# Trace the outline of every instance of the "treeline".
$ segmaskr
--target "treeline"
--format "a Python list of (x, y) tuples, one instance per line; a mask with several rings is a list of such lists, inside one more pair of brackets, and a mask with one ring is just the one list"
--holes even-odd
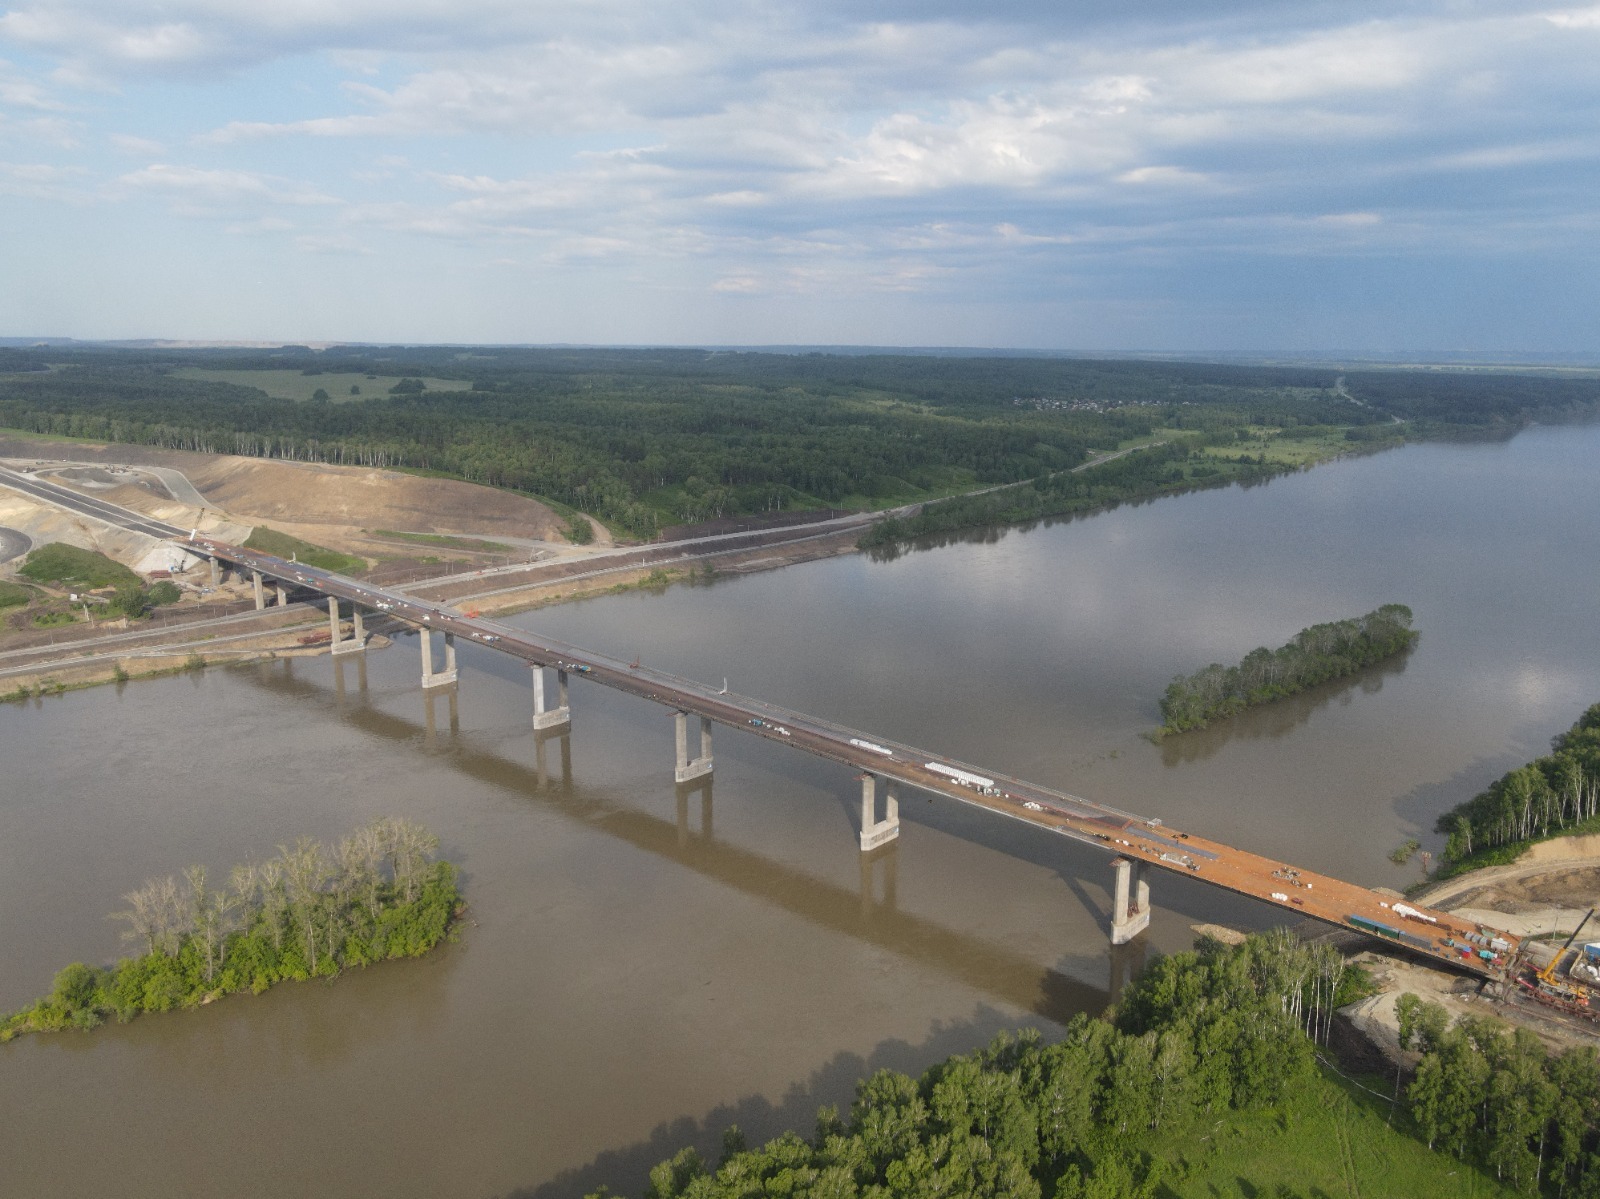
[[(1003, 356), (736, 353), (698, 350), (583, 350), (350, 346), (315, 352), (300, 346), (271, 351), (51, 348), (51, 371), (37, 372), (39, 350), (0, 350), (0, 425), (32, 432), (218, 453), (429, 471), (539, 495), (594, 514), (643, 537), (665, 525), (736, 514), (897, 501), (1049, 475), (1082, 463), (1088, 450), (1167, 429), (1204, 432), (1336, 425), (1358, 439), (1395, 437), (1394, 415), (1429, 426), (1507, 426), (1600, 408), (1600, 382), (1527, 376), (1407, 372), (1345, 373), (1356, 402), (1338, 393), (1333, 369)], [(376, 395), (340, 405), (274, 399), (259, 389), (174, 374), (182, 368), (226, 371), (291, 370), (466, 380), (471, 390)]]
[(1452, 1025), (1444, 1007), (1401, 995), (1398, 1008), (1402, 1047), (1420, 1049), (1422, 1056), (1406, 1095), (1411, 1114), (1428, 1146), (1492, 1171), (1495, 1177), (1524, 1194), (1549, 1193), (1581, 1199), (1600, 1198), (1600, 1062), (1593, 1047), (1574, 1048), (1552, 1057), (1535, 1034), (1521, 1027), (1512, 1032), (1504, 1025), (1488, 1018), (1469, 1018)]
[(1232, 483), (1255, 481), (1283, 473), (1285, 469), (1242, 454), (1236, 461), (1205, 455), (1196, 448), (1199, 438), (1142, 448), (1126, 456), (1085, 469), (1060, 472), (1001, 489), (929, 502), (911, 517), (888, 517), (873, 524), (857, 543), (861, 549), (879, 549), (922, 538), (967, 529), (1019, 523), (1107, 507), (1131, 500)]
[(140, 952), (107, 969), (74, 962), (56, 974), (50, 995), (0, 1020), (0, 1042), (25, 1032), (94, 1028), (110, 1016), (124, 1022), (142, 1013), (193, 1007), (234, 992), (259, 993), (278, 982), (332, 976), (346, 968), (426, 953), (445, 936), (460, 904), (455, 868), (447, 861), (434, 861), (438, 839), (420, 824), (403, 819), (377, 819), (331, 846), (304, 837), (267, 862), (234, 867), (225, 884), (215, 885), (200, 865), (148, 883), (124, 897), (130, 908), (115, 915), (128, 925), (123, 934)]
[(1515, 430), (1535, 421), (1554, 423), (1593, 415), (1600, 407), (1600, 379), (1523, 375), (1499, 371), (1352, 371), (1346, 375), (1348, 392), (1377, 409), (1414, 424), (1420, 433), (1448, 434), (1455, 430), (1479, 432)]
[(1198, 951), (1161, 958), (1131, 987), (1110, 1019), (1075, 1017), (1061, 1040), (1046, 1047), (1033, 1031), (939, 1063), (916, 1079), (886, 1069), (861, 1082), (847, 1116), (822, 1108), (812, 1140), (789, 1132), (759, 1149), (747, 1149), (736, 1129), (729, 1129), (721, 1162), (711, 1169), (693, 1148), (685, 1149), (653, 1169), (647, 1199), (717, 1199), (763, 1195), (892, 1196), (1001, 1196), (1016, 1199), (1152, 1196), (1162, 1184), (1162, 1165), (1131, 1147), (1152, 1131), (1170, 1138), (1221, 1112), (1265, 1110), (1317, 1077), (1312, 1044), (1326, 1036), (1334, 1006), (1360, 998), (1367, 981), (1330, 948), (1304, 946), (1282, 932), (1229, 947), (1206, 940)]
[(1409, 649), (1420, 635), (1409, 627), (1414, 613), (1402, 604), (1387, 604), (1361, 617), (1311, 626), (1276, 650), (1258, 646), (1233, 668), (1213, 663), (1195, 674), (1174, 678), (1161, 699), (1162, 735), (1202, 728), (1213, 720), (1229, 716), (1251, 706), (1290, 696), (1323, 682), (1340, 678)]
[[(0, 377), (0, 425), (36, 432), (219, 453), (433, 471), (549, 497), (650, 537), (662, 525), (740, 513), (883, 502), (968, 486), (1020, 481), (1079, 465), (1090, 447), (1146, 435), (1159, 423), (1193, 429), (1313, 423), (1359, 424), (1384, 418), (1333, 393), (1329, 372), (1051, 359), (707, 353), (700, 351), (534, 351), (366, 350), (266, 353), (63, 350), (52, 373)], [(183, 367), (223, 370), (292, 368), (470, 379), (472, 391), (387, 395), (332, 406), (273, 399), (257, 389), (172, 374)], [(1032, 397), (1069, 406), (1044, 411), (1017, 402)]]
[(1600, 704), (1595, 704), (1568, 730), (1552, 740), (1552, 753), (1505, 774), (1481, 793), (1440, 815), (1434, 831), (1448, 836), (1443, 856), (1447, 865), (1440, 877), (1516, 858), (1528, 843), (1566, 832), (1591, 828), (1600, 832)]

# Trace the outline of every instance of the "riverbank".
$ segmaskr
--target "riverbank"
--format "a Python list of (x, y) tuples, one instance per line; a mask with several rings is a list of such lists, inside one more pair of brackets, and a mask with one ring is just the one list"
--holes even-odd
[[(332, 637), (324, 613), (296, 605), (293, 609), (269, 609), (244, 622), (249, 627), (233, 632), (238, 618), (226, 618), (171, 630), (151, 630), (76, 641), (14, 652), (0, 657), (0, 701), (19, 701), (107, 684), (164, 677), (222, 663), (232, 664), (265, 659), (316, 656), (328, 653)], [(385, 648), (390, 640), (381, 633), (369, 633), (368, 647)]]

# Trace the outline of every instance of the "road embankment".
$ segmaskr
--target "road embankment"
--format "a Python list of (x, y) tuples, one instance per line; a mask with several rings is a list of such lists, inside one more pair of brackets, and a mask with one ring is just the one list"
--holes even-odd
[[(78, 641), (0, 654), (0, 699), (25, 699), (108, 683), (163, 676), (216, 663), (327, 654), (331, 639), (326, 614), (310, 606), (295, 605), (251, 614), (249, 619), (226, 617), (165, 630), (151, 629), (112, 637), (86, 638)], [(389, 644), (385, 637), (372, 633), (367, 644), (376, 648)]]

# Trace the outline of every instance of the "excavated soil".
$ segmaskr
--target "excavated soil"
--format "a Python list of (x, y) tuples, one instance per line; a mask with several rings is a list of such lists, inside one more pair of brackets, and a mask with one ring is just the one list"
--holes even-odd
[[(421, 478), (395, 471), (281, 461), (113, 444), (77, 444), (0, 436), (0, 458), (165, 467), (180, 470), (209, 502), (242, 525), (264, 524), (331, 548), (373, 556), (376, 544), (386, 544), (392, 554), (396, 543), (374, 543), (363, 531), (374, 530), (563, 542), (564, 520), (544, 504), (527, 497), (455, 480)], [(174, 506), (169, 490), (158, 479), (134, 478), (92, 468), (66, 468), (54, 477), (87, 493), (154, 516)], [(594, 521), (595, 547), (611, 544), (602, 525)]]
[(1515, 914), (1530, 910), (1555, 907), (1583, 910), (1600, 904), (1600, 865), (1589, 866), (1576, 865), (1568, 869), (1553, 869), (1548, 873), (1526, 878), (1503, 879), (1457, 897), (1453, 902), (1456, 907), (1484, 907)]

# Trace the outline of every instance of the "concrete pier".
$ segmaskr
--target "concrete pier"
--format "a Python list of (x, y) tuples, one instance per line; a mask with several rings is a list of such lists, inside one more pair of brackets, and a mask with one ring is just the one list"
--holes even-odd
[(552, 709), (546, 708), (545, 681), (545, 668), (541, 665), (531, 663), (534, 706), (532, 725), (535, 730), (553, 729), (570, 724), (570, 711), (568, 693), (568, 676), (565, 670), (557, 670), (558, 688), (558, 705)]
[(214, 557), (209, 559), (211, 587), (214, 589), (220, 586), (222, 572), (218, 560)]
[(266, 607), (263, 588), (263, 577), (259, 571), (252, 571), (253, 587), (255, 606), (257, 610), (262, 610)]
[(1144, 861), (1118, 857), (1111, 864), (1115, 872), (1111, 926), (1111, 945), (1116, 946), (1126, 944), (1145, 930), (1150, 922), (1149, 886), (1145, 876), (1145, 865)]
[(339, 599), (330, 595), (328, 602), (331, 638), (331, 652), (335, 655), (363, 651), (365, 647), (365, 637), (362, 611), (359, 606), (352, 604), (352, 636), (347, 639), (343, 638), (339, 614)]
[(419, 630), (420, 636), (422, 667), (421, 687), (428, 688), (452, 685), (457, 682), (457, 674), (454, 635), (450, 633), (444, 633), (445, 651), (445, 668), (437, 672), (433, 670), (432, 637), (432, 630), (424, 628)]
[(275, 602), (276, 606), (287, 606), (289, 599), (289, 588), (287, 584), (279, 582), (275, 586)]
[(689, 758), (687, 722), (689, 714), (681, 710), (675, 712), (676, 752), (675, 782), (685, 783), (712, 773), (713, 767), (711, 732), (711, 719), (701, 716), (700, 756), (693, 759)]
[(891, 842), (898, 837), (899, 828), (898, 801), (887, 785), (885, 791), (885, 816), (880, 822), (876, 815), (876, 776), (865, 772), (861, 777), (862, 786), (861, 799), (862, 808), (860, 838), (860, 848), (864, 853)]

